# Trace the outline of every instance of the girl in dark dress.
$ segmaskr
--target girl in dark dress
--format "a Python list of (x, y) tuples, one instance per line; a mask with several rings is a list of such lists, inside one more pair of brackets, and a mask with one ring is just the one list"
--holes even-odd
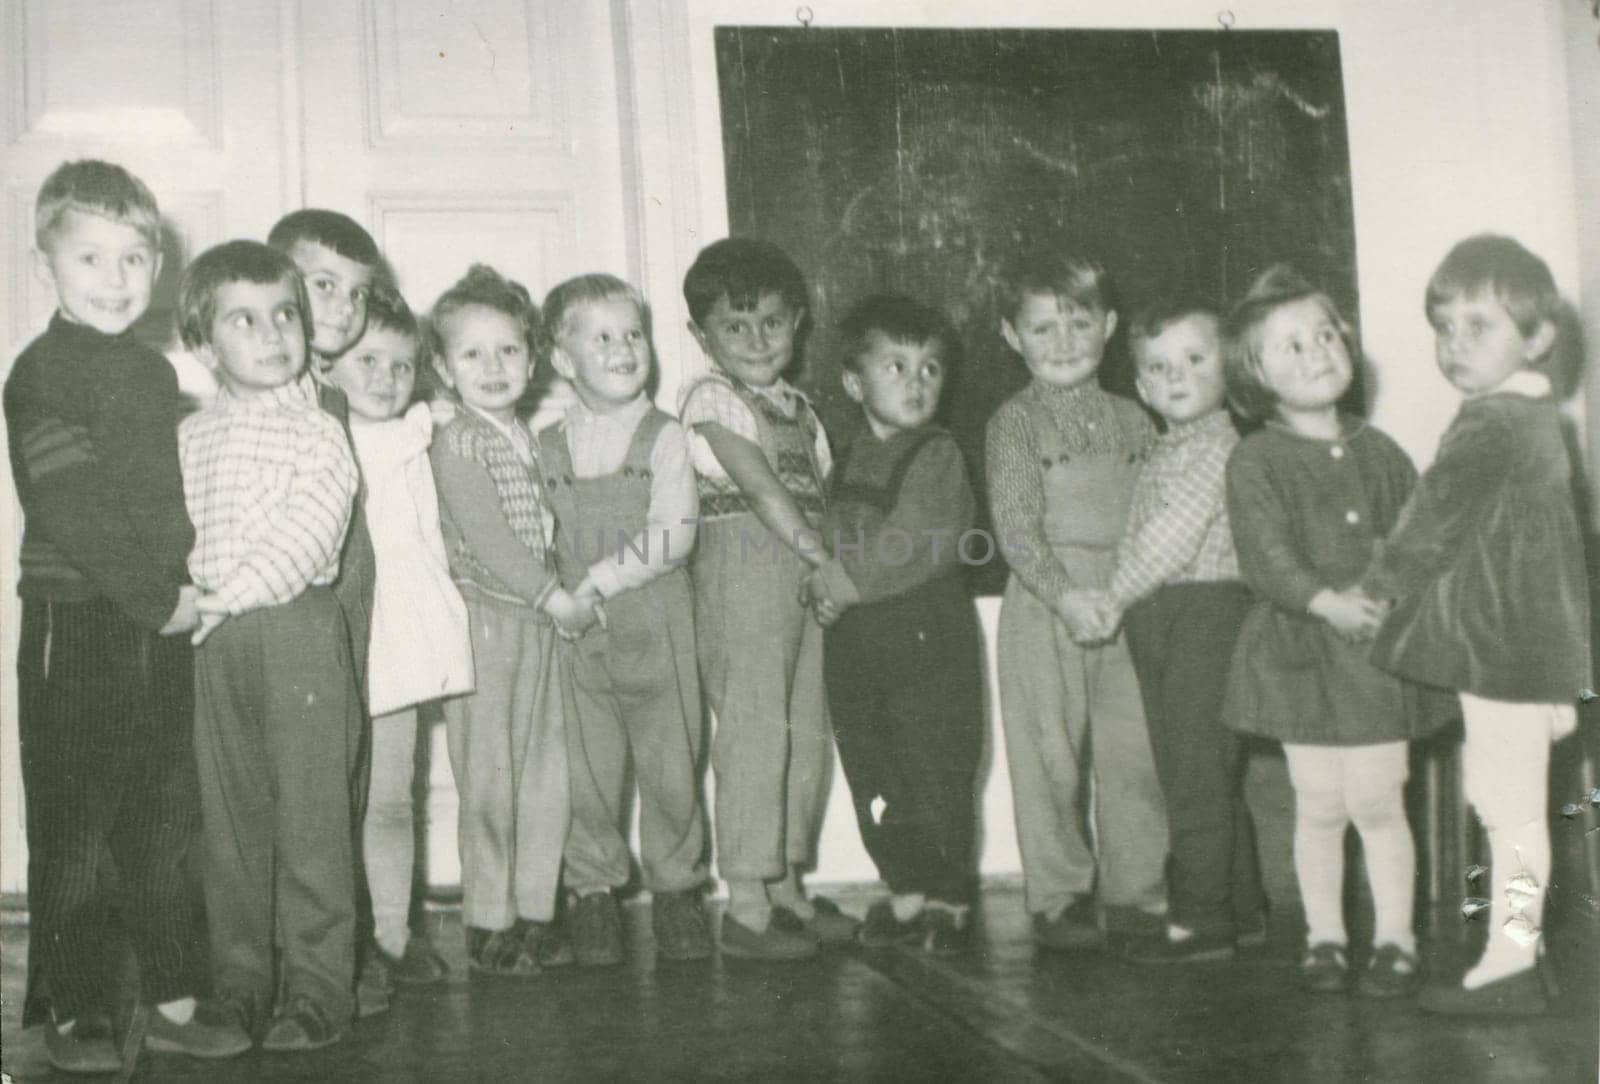
[(1549, 270), (1542, 261), (1510, 238), (1480, 235), (1458, 244), (1435, 272), (1425, 294), (1426, 313), (1436, 332), (1436, 363), (1465, 399), (1436, 456), (1363, 580), (1370, 594), (1395, 601), (1374, 645), (1372, 659), (1395, 674), (1458, 691), (1465, 728), (1464, 787), (1487, 832), (1493, 873), (1490, 936), (1483, 956), (1458, 984), (1425, 990), (1420, 1005), (1432, 1011), (1464, 1015), (1523, 1015), (1543, 1011), (1548, 1002), (1535, 968), (1543, 895), (1552, 865), (1546, 807), (1549, 745), (1575, 729), (1575, 700), (1591, 682), (1588, 595), (1569, 459), (1549, 378), (1538, 369), (1551, 353), (1560, 302)]
[(1356, 350), (1352, 333), (1327, 296), (1284, 267), (1264, 271), (1229, 318), (1225, 364), (1230, 396), (1240, 411), (1267, 424), (1237, 445), (1227, 464), (1227, 504), (1242, 577), (1258, 597), (1242, 628), (1231, 667), (1223, 718), (1232, 729), (1282, 742), (1295, 795), (1294, 863), (1308, 927), (1308, 949), (1301, 966), (1303, 983), (1313, 991), (1340, 992), (1350, 983), (1342, 901), (1344, 840), (1351, 823), (1359, 832), (1374, 904), (1374, 947), (1357, 987), (1367, 997), (1396, 997), (1413, 991), (1420, 977), (1412, 919), (1415, 855), (1403, 802), (1409, 743), (1446, 721), (1443, 713), (1428, 712), (1420, 689), (1371, 665), (1365, 643), (1377, 629), (1383, 610), (1357, 584), (1378, 542), (1392, 527), (1415, 482), (1415, 471), (1403, 451), (1386, 434), (1337, 409), (1352, 380)]

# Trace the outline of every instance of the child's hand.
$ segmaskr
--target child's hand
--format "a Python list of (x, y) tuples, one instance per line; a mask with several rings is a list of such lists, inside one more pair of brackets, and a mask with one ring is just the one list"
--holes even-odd
[(450, 424), (456, 416), (457, 408), (453, 401), (443, 398), (430, 399), (427, 405), (435, 426), (441, 428)]
[(192, 632), (200, 622), (200, 616), (195, 604), (200, 596), (200, 589), (192, 585), (182, 585), (180, 589), (179, 598), (174, 610), (165, 624), (159, 631), (159, 635), (169, 636)]
[(1374, 601), (1356, 586), (1340, 591), (1326, 588), (1313, 597), (1308, 607), (1309, 612), (1332, 625), (1339, 634), (1350, 642), (1357, 643), (1369, 640), (1373, 637), (1387, 612), (1387, 604)]
[(1076, 643), (1089, 645), (1104, 641), (1108, 637), (1103, 630), (1104, 618), (1098, 592), (1080, 589), (1069, 589), (1060, 596), (1055, 608), (1058, 615), (1068, 627), (1069, 634)]
[(569, 640), (576, 640), (598, 623), (603, 627), (603, 611), (599, 608), (599, 593), (572, 594), (558, 588), (545, 603), (544, 610), (555, 622), (558, 634)]
[(1094, 642), (1105, 642), (1113, 639), (1121, 622), (1122, 614), (1106, 591), (1095, 590), (1087, 592), (1092, 601), (1094, 620), (1092, 626), (1087, 630), (1093, 638)]
[(191, 637), (191, 645), (200, 646), (228, 617), (227, 611), (219, 596), (212, 594), (202, 594), (196, 599), (195, 606), (198, 613), (198, 623)]
[(802, 581), (800, 592), (800, 601), (811, 609), (814, 617), (823, 628), (829, 627), (838, 620), (841, 611), (831, 596), (820, 571), (814, 571)]

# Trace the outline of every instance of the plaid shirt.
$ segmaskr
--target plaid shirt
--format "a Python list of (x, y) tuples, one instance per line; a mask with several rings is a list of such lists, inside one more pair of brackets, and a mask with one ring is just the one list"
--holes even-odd
[(339, 572), (339, 555), (349, 523), (359, 477), (348, 440), (337, 419), (319, 409), (309, 375), (263, 395), (242, 400), (222, 390), (209, 408), (184, 420), (178, 432), (186, 502), (196, 529), (196, 545), (188, 560), (191, 577), (204, 592), (218, 594), (231, 615), (292, 601), (309, 586), (333, 584)]
[(1114, 603), (1123, 609), (1164, 583), (1238, 580), (1240, 576), (1226, 509), (1225, 473), (1228, 457), (1239, 439), (1226, 410), (1218, 410), (1200, 419), (1171, 429), (1157, 440), (1136, 484), (1128, 523), (1118, 550), (1117, 566), (1109, 590)]

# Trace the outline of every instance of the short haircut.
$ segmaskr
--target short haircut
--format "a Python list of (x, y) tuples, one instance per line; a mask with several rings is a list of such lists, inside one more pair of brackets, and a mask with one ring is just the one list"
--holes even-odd
[(1562, 303), (1552, 275), (1545, 262), (1514, 239), (1502, 235), (1480, 234), (1461, 241), (1452, 248), (1430, 278), (1425, 291), (1425, 314), (1432, 323), (1436, 306), (1453, 298), (1491, 293), (1508, 312), (1524, 337), (1534, 334), (1542, 322), (1557, 326), (1562, 315)]
[(542, 317), (546, 349), (553, 346), (562, 335), (566, 334), (571, 316), (583, 305), (600, 302), (624, 300), (636, 305), (642, 320), (647, 319), (647, 307), (640, 292), (630, 284), (616, 276), (604, 273), (592, 273), (571, 278), (557, 285), (546, 295), (542, 309)]
[(285, 253), (262, 243), (248, 240), (235, 240), (209, 248), (191, 263), (182, 277), (178, 297), (179, 332), (184, 346), (191, 350), (210, 345), (218, 291), (225, 285), (240, 282), (262, 285), (289, 282), (297, 300), (307, 344), (311, 342), (310, 308), (303, 281), (296, 267)]
[(1053, 297), (1082, 308), (1108, 312), (1116, 307), (1110, 276), (1102, 264), (1090, 256), (1073, 253), (1028, 252), (1016, 256), (1004, 267), (998, 283), (999, 314), (1008, 322), (1016, 319), (1025, 300), (1031, 296)]
[(435, 303), (427, 322), (428, 351), (432, 357), (442, 357), (444, 350), (442, 326), (451, 315), (469, 306), (483, 306), (503, 313), (519, 323), (531, 357), (537, 347), (541, 328), (539, 313), (526, 288), (519, 283), (506, 278), (493, 268), (484, 264), (473, 264), (464, 276), (444, 292)]
[(1212, 321), (1220, 336), (1222, 325), (1222, 318), (1216, 307), (1206, 299), (1192, 296), (1181, 296), (1152, 303), (1139, 310), (1130, 322), (1128, 330), (1129, 347), (1137, 368), (1140, 346), (1164, 333), (1179, 322), (1194, 317), (1203, 317)]
[(345, 258), (387, 274), (382, 257), (374, 240), (367, 230), (349, 216), (333, 210), (309, 208), (292, 212), (280, 219), (268, 233), (267, 243), (280, 251), (289, 252), (297, 242), (305, 241), (320, 244)]
[(155, 198), (147, 186), (123, 167), (103, 160), (85, 159), (62, 164), (47, 177), (39, 191), (35, 207), (35, 243), (40, 250), (47, 250), (53, 235), (60, 230), (69, 211), (76, 211), (96, 215), (133, 228), (155, 249), (160, 247), (160, 216)]
[(1312, 298), (1321, 304), (1340, 335), (1355, 372), (1360, 370), (1360, 351), (1354, 330), (1328, 294), (1287, 264), (1275, 264), (1268, 267), (1255, 277), (1243, 298), (1231, 309), (1224, 323), (1224, 375), (1229, 401), (1243, 418), (1259, 421), (1271, 417), (1277, 407), (1277, 397), (1263, 382), (1254, 331), (1279, 307)]
[(860, 357), (869, 349), (872, 335), (876, 333), (894, 343), (937, 346), (941, 359), (949, 369), (957, 363), (960, 352), (960, 343), (953, 325), (941, 311), (904, 295), (880, 294), (867, 297), (852, 307), (840, 324), (840, 360), (844, 370), (859, 372)]
[(749, 238), (727, 238), (709, 245), (700, 252), (686, 274), (683, 283), (683, 294), (692, 319), (698, 324), (703, 321), (720, 298), (726, 297), (730, 306), (738, 312), (754, 309), (764, 294), (778, 294), (796, 313), (808, 307), (808, 296), (804, 278), (799, 268), (783, 249), (768, 241)]
[(417, 318), (399, 292), (385, 286), (375, 288), (369, 293), (367, 315), (367, 327), (387, 330), (420, 341), (421, 331)]

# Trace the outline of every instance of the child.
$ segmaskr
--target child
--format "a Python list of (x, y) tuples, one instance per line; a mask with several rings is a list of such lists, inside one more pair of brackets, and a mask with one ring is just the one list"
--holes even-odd
[(800, 583), (826, 556), (815, 542), (831, 460), (825, 435), (807, 399), (783, 379), (806, 311), (806, 290), (798, 268), (777, 245), (733, 237), (703, 249), (685, 276), (684, 294), (691, 316), (689, 329), (716, 368), (685, 388), (680, 418), (691, 431), (691, 459), (697, 474), (699, 533), (693, 568), (696, 636), (704, 691), (717, 720), (712, 755), (716, 784), (716, 841), (720, 871), (729, 883), (729, 905), (722, 922), (721, 945), (726, 955), (771, 961), (814, 955), (817, 942), (852, 939), (855, 925), (829, 901), (805, 899), (799, 869), (809, 863), (826, 794), (828, 742), (822, 679), (822, 631), (799, 600)]
[(1225, 466), (1238, 437), (1225, 408), (1219, 316), (1202, 302), (1182, 300), (1148, 307), (1131, 322), (1130, 338), (1139, 395), (1167, 424), (1136, 482), (1130, 514), (1107, 590), (1097, 598), (1106, 606), (1100, 633), (1108, 637), (1125, 615), (1128, 645), (1139, 679), (1157, 771), (1165, 798), (1172, 844), (1167, 877), (1171, 909), (1165, 938), (1138, 941), (1130, 954), (1141, 962), (1180, 962), (1232, 958), (1237, 939), (1263, 939), (1264, 903), (1251, 825), (1242, 795), (1243, 741), (1223, 725), (1221, 711), (1230, 659), (1251, 598), (1240, 579), (1225, 504)]
[(438, 502), (428, 456), (433, 424), (426, 404), (411, 404), (420, 344), (419, 327), (400, 295), (379, 289), (370, 295), (365, 332), (356, 345), (331, 362), (324, 377), (348, 402), (350, 431), (363, 480), (378, 571), (366, 675), (371, 724), (370, 792), (364, 815), (362, 857), (372, 908), (374, 950), (367, 953), (357, 1000), (380, 1005), (388, 1001), (390, 982), (418, 984), (442, 981), (448, 969), (425, 937), (413, 936), (408, 926), (414, 851), (413, 783), (419, 704), (472, 691), (473, 669), (465, 604), (451, 579), (439, 523)]
[(622, 815), (630, 754), (639, 788), (643, 881), (652, 896), (652, 917), (658, 952), (666, 959), (702, 959), (713, 948), (699, 896), (706, 878), (704, 819), (697, 794), (702, 718), (694, 644), (692, 596), (684, 564), (693, 545), (697, 498), (686, 438), (677, 421), (655, 408), (646, 392), (652, 361), (643, 301), (634, 289), (611, 275), (593, 274), (567, 280), (549, 293), (543, 311), (554, 368), (577, 392), (562, 421), (542, 432), (538, 443), (546, 496), (557, 522), (555, 554), (562, 585), (577, 595), (603, 598), (608, 626), (559, 648), (566, 708), (572, 815), (564, 862), (569, 928), (579, 964), (613, 964), (622, 960), (621, 918), (614, 891), (629, 882), (631, 867)]
[(466, 603), (476, 672), (476, 692), (444, 702), (449, 752), (460, 800), (459, 841), (469, 965), (484, 972), (525, 976), (572, 959), (552, 933), (563, 847), (568, 827), (568, 775), (561, 694), (554, 670), (555, 627), (577, 635), (596, 622), (596, 596), (574, 597), (548, 567), (547, 539), (551, 528), (533, 443), (514, 413), (534, 368), (530, 344), (538, 329), (538, 315), (526, 290), (485, 265), (476, 265), (438, 299), (428, 325), (434, 371), (463, 407), (435, 437), (430, 454), (440, 500), (441, 524), (452, 575)]
[(1412, 924), (1414, 848), (1402, 797), (1408, 770), (1407, 744), (1445, 722), (1444, 714), (1425, 711), (1416, 690), (1370, 665), (1363, 642), (1376, 630), (1381, 610), (1357, 585), (1375, 545), (1391, 529), (1416, 475), (1406, 455), (1381, 431), (1339, 412), (1337, 404), (1351, 383), (1357, 353), (1353, 334), (1328, 297), (1285, 266), (1263, 271), (1228, 319), (1225, 371), (1230, 397), (1241, 414), (1268, 424), (1236, 446), (1226, 473), (1228, 512), (1243, 579), (1259, 595), (1241, 629), (1226, 693), (1224, 720), (1237, 731), (1282, 741), (1295, 798), (1294, 863), (1308, 927), (1308, 948), (1301, 964), (1301, 979), (1310, 990), (1332, 992), (1346, 988), (1349, 971), (1342, 907), (1344, 839), (1352, 821), (1361, 837), (1375, 911), (1374, 949), (1358, 985), (1362, 995), (1381, 998), (1402, 996), (1415, 988), (1420, 973)]
[(293, 263), (282, 253), (253, 241), (233, 241), (206, 251), (185, 272), (179, 299), (182, 341), (218, 378), (219, 392), (209, 408), (184, 420), (179, 433), (186, 501), (197, 530), (188, 570), (203, 593), (196, 604), (203, 618), (197, 631), (195, 748), (203, 817), (201, 867), (211, 934), (214, 987), (234, 1032), (248, 1035), (278, 994), (262, 1048), (283, 1051), (317, 1049), (340, 1039), (351, 1016), (354, 975), (354, 914), (348, 734), (358, 726), (359, 704), (344, 617), (332, 590), (358, 478), (347, 440), (338, 422), (320, 410), (305, 365), (310, 322), (303, 286)]
[(949, 364), (959, 352), (955, 332), (941, 313), (906, 297), (878, 296), (857, 304), (841, 325), (844, 391), (863, 408), (868, 430), (851, 447), (836, 471), (823, 538), (835, 555), (808, 579), (808, 592), (823, 619), (834, 619), (825, 636), (824, 667), (831, 715), (862, 838), (892, 896), (871, 906), (859, 937), (867, 945), (915, 943), (934, 953), (958, 952), (969, 943), (976, 824), (975, 779), (983, 738), (983, 688), (978, 620), (962, 574), (956, 541), (974, 526), (977, 510), (961, 452), (949, 435), (932, 424)]
[(1425, 292), (1425, 312), (1436, 333), (1436, 362), (1466, 400), (1390, 536), (1380, 547), (1363, 583), (1374, 597), (1396, 600), (1372, 647), (1375, 662), (1398, 675), (1458, 691), (1465, 728), (1463, 770), (1466, 793), (1487, 830), (1493, 876), (1488, 944), (1481, 958), (1456, 986), (1429, 987), (1419, 1001), (1429, 1011), (1462, 1015), (1527, 1015), (1545, 1010), (1547, 998), (1535, 970), (1542, 899), (1551, 872), (1546, 783), (1550, 744), (1575, 730), (1575, 699), (1591, 682), (1587, 583), (1562, 423), (1548, 376), (1537, 370), (1552, 352), (1561, 302), (1545, 263), (1509, 237), (1477, 236), (1457, 244), (1434, 273)]
[(12, 469), (25, 519), (20, 555), (22, 611), (18, 668), (19, 732), (29, 855), (28, 883), (32, 932), (25, 1025), (44, 1021), (49, 1060), (66, 1072), (112, 1072), (121, 1067), (109, 1026), (119, 942), (109, 934), (102, 874), (106, 854), (116, 868), (121, 916), (138, 960), (143, 999), (157, 1003), (145, 1042), (152, 1048), (222, 1058), (248, 1048), (194, 1017), (199, 928), (183, 863), (199, 824), (192, 754), (192, 658), (186, 635), (198, 620), (185, 563), (194, 535), (183, 502), (175, 429), (183, 408), (174, 371), (163, 356), (140, 345), (129, 329), (146, 311), (160, 262), (159, 213), (147, 186), (117, 165), (88, 159), (64, 164), (48, 177), (37, 196), (35, 267), (59, 299), (50, 327), (18, 356), (5, 385), (4, 402)]
[[(1107, 586), (1140, 464), (1155, 435), (1151, 421), (1135, 403), (1102, 391), (1095, 378), (1117, 321), (1104, 268), (1087, 258), (1028, 258), (1015, 263), (1003, 285), (1001, 331), (1033, 376), (1031, 383), (1001, 406), (987, 424), (987, 470), (994, 524), (1011, 571), (1001, 608), (999, 635), (1000, 693), (1028, 906), (1037, 943), (1049, 949), (1078, 948), (1100, 941), (1093, 896), (1097, 879), (1107, 935), (1119, 942), (1160, 933), (1165, 925), (1166, 820), (1135, 673), (1122, 636), (1097, 644), (1089, 634), (1094, 609), (1073, 590)], [(1086, 739), (1092, 739), (1099, 859), (1089, 845), (1081, 808)]]

